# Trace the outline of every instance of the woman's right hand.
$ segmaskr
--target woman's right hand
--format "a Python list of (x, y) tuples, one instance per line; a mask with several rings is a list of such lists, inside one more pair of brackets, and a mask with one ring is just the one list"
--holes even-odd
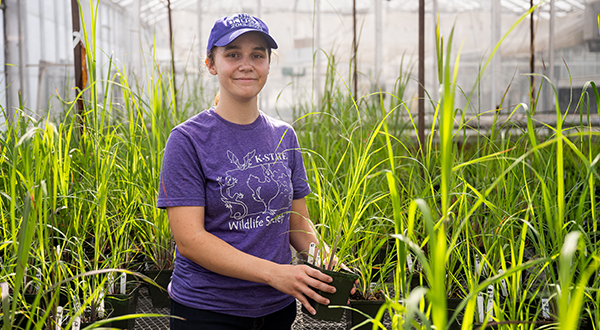
[(330, 303), (328, 299), (321, 296), (314, 290), (320, 290), (324, 292), (332, 293), (336, 290), (334, 286), (329, 285), (334, 279), (318, 270), (305, 265), (278, 265), (277, 269), (272, 276), (268, 284), (278, 290), (294, 297), (299, 300), (302, 304), (313, 316), (317, 312), (310, 304), (307, 298), (308, 297), (321, 304), (326, 305)]

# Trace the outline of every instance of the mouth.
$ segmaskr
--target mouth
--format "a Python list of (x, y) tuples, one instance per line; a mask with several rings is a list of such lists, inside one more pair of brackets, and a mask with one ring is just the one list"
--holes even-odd
[(234, 80), (242, 82), (251, 82), (257, 80), (253, 78), (241, 77), (243, 78), (235, 78)]

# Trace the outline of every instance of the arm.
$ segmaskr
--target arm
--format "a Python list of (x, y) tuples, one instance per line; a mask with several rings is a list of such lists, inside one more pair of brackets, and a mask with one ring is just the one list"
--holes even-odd
[(312, 288), (318, 289), (327, 292), (335, 292), (334, 287), (326, 284), (332, 281), (331, 277), (307, 266), (282, 265), (250, 255), (233, 247), (221, 239), (206, 231), (204, 227), (204, 207), (182, 206), (184, 207), (168, 207), (167, 212), (171, 229), (180, 254), (207, 269), (216, 273), (245, 280), (267, 284), (278, 290), (294, 297), (300, 301), (313, 315), (315, 311), (308, 302), (307, 296), (322, 304), (327, 305), (329, 301), (316, 293)]
[(314, 229), (314, 225), (310, 219), (305, 199), (299, 199), (293, 200), (290, 218), (290, 232), (289, 236), (291, 245), (300, 253), (307, 257), (308, 248), (311, 242), (314, 242), (316, 246), (319, 246), (319, 242)]

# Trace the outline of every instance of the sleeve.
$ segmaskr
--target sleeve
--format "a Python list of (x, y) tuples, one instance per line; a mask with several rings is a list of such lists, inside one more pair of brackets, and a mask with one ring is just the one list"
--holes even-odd
[(308, 183), (307, 177), (306, 170), (304, 166), (302, 154), (296, 134), (294, 130), (290, 128), (291, 135), (290, 147), (291, 157), (292, 175), (293, 195), (293, 199), (298, 199), (302, 198), (306, 196), (311, 193), (310, 187)]
[(205, 177), (202, 171), (200, 160), (194, 144), (191, 138), (179, 130), (172, 130), (165, 147), (159, 185), (159, 191), (157, 205), (158, 208), (163, 208), (175, 206), (205, 206)]

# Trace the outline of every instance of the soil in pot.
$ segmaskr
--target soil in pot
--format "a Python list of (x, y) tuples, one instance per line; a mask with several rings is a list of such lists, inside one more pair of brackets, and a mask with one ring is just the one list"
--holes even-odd
[[(316, 292), (330, 301), (330, 306), (346, 306), (354, 283), (358, 279), (358, 275), (343, 270), (339, 271), (334, 271), (324, 270), (309, 264), (309, 266), (317, 269), (333, 278), (333, 282), (328, 283), (336, 288), (336, 292), (332, 294), (317, 290)], [(315, 315), (310, 314), (303, 306), (302, 311), (307, 315), (319, 320), (334, 321), (340, 321), (346, 309), (340, 308), (330, 308), (326, 305), (320, 304), (309, 298), (310, 305), (317, 311)]]

